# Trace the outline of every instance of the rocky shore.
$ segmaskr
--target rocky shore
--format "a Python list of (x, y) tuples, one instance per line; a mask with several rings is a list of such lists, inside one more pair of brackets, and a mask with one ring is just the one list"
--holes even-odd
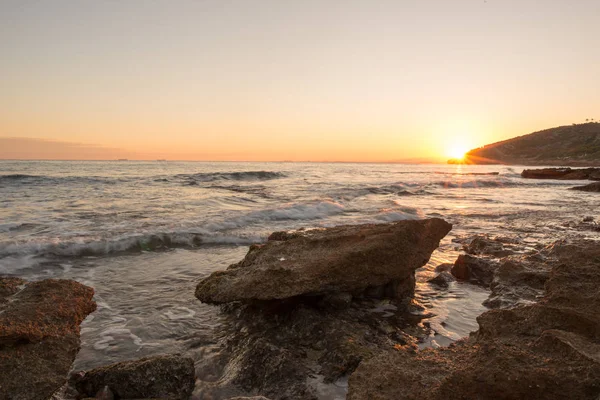
[[(79, 347), (79, 325), (95, 308), (92, 289), (71, 280), (47, 280), (29, 283), (17, 278), (0, 278), (0, 398), (15, 399), (239, 399), (319, 399), (318, 386), (336, 383), (352, 399), (596, 399), (600, 396), (600, 259), (600, 242), (580, 239), (562, 240), (548, 246), (531, 247), (509, 237), (476, 236), (456, 239), (464, 251), (453, 264), (440, 264), (430, 282), (443, 291), (455, 280), (467, 281), (491, 290), (485, 305), (491, 310), (478, 317), (479, 329), (470, 336), (447, 347), (418, 350), (418, 341), (428, 334), (418, 322), (423, 316), (414, 301), (415, 270), (425, 265), (453, 226), (439, 218), (422, 220), (334, 227), (273, 233), (265, 244), (251, 246), (245, 259), (203, 279), (196, 287), (196, 297), (203, 302), (219, 305), (225, 321), (220, 340), (221, 351), (214, 358), (196, 361), (180, 355), (166, 355), (122, 362), (86, 371), (69, 372)], [(215, 368), (215, 379), (201, 382), (195, 377), (198, 369)], [(579, 224), (582, 231), (596, 227), (592, 217)]]
[[(355, 373), (350, 377), (348, 399), (525, 399), (597, 399), (600, 393), (600, 294), (597, 289), (600, 284), (600, 244), (594, 241), (575, 243), (561, 243), (526, 261), (545, 266), (540, 271), (523, 266), (520, 270), (525, 286), (534, 281), (533, 289), (539, 289), (539, 283), (546, 279), (544, 296), (535, 303), (511, 308), (492, 310), (478, 317), (479, 330), (466, 339), (446, 348), (431, 349), (415, 352), (403, 349), (378, 355), (360, 364)], [(506, 271), (496, 270), (493, 282), (500, 282), (506, 274)]]

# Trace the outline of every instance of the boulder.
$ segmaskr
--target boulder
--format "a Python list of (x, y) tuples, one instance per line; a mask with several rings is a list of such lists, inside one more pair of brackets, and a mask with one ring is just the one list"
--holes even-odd
[(483, 399), (549, 399), (597, 400), (600, 395), (600, 263), (600, 242), (582, 241), (576, 243), (559, 245), (553, 252), (558, 258), (545, 285), (545, 296), (538, 303), (507, 309), (487, 311), (478, 318), (479, 330), (469, 338), (448, 347), (414, 352), (402, 351), (382, 353), (361, 363), (349, 380), (348, 400), (370, 399), (377, 400), (434, 399), (438, 400)]
[(98, 393), (106, 388), (117, 398), (134, 399), (154, 398), (175, 399), (189, 399), (193, 391), (195, 383), (195, 373), (193, 359), (176, 355), (163, 355), (118, 363), (98, 368), (85, 372), (76, 373), (71, 376), (69, 383), (81, 396), (94, 397)]
[(493, 280), (495, 271), (498, 267), (498, 263), (496, 261), (478, 257), (475, 257), (468, 254), (458, 256), (451, 273), (458, 279), (467, 281), (485, 286), (489, 286)]
[(594, 182), (587, 185), (582, 186), (578, 186), (570, 188), (572, 190), (582, 191), (589, 192), (596, 192), (596, 193), (600, 192), (600, 182)]
[(439, 245), (440, 240), (451, 230), (452, 225), (441, 219), (434, 219), (402, 221), (388, 224), (369, 224), (308, 230), (289, 233), (275, 233), (265, 245), (253, 245), (244, 259), (226, 270), (213, 273), (198, 284), (195, 297), (206, 303), (221, 304), (235, 301), (276, 300), (302, 296), (324, 296), (332, 293), (343, 292), (361, 296), (369, 288), (387, 286), (386, 293), (401, 297), (414, 290), (414, 271), (427, 263), (432, 253)]
[(96, 304), (92, 299), (94, 290), (75, 281), (50, 279), (26, 284), (18, 278), (0, 278), (0, 303), (0, 399), (47, 399), (66, 383), (68, 373), (79, 349), (79, 325), (87, 315), (95, 310)]

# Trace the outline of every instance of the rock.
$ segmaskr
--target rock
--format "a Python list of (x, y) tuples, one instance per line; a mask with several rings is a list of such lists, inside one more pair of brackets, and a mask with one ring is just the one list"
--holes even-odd
[(454, 276), (450, 273), (446, 271), (443, 271), (430, 280), (427, 281), (440, 287), (446, 288), (448, 287), (450, 282), (454, 282), (455, 280)]
[(538, 303), (514, 308), (488, 311), (478, 318), (479, 330), (469, 338), (446, 348), (431, 349), (415, 352), (386, 352), (361, 363), (349, 380), (348, 400), (460, 399), (549, 399), (597, 400), (600, 395), (600, 284), (600, 242), (583, 241), (578, 243), (558, 245), (553, 254), (558, 256), (546, 285), (545, 296)]
[[(418, 340), (403, 332), (409, 318), (417, 321), (421, 318), (387, 300), (378, 300), (366, 297), (353, 299), (349, 306), (343, 308), (325, 307), (317, 299), (312, 303), (296, 298), (269, 302), (251, 303), (234, 303), (223, 306), (225, 324), (221, 333), (223, 338), (219, 352), (226, 365), (216, 388), (211, 382), (198, 382), (196, 390), (218, 391), (234, 386), (249, 394), (260, 394), (274, 400), (292, 399), (297, 400), (316, 400), (323, 384), (330, 384), (352, 373), (361, 362), (385, 350), (394, 349), (394, 345), (411, 346)], [(422, 337), (428, 336), (429, 332), (423, 332)]]
[(600, 168), (585, 168), (581, 169), (561, 168), (545, 168), (543, 169), (525, 169), (521, 174), (522, 178), (535, 179), (547, 179), (570, 180), (584, 180), (588, 179), (593, 180), (600, 180)]
[(582, 191), (589, 192), (596, 192), (596, 193), (600, 192), (600, 182), (594, 182), (587, 185), (582, 186), (578, 186), (570, 188), (572, 190)]
[(394, 295), (403, 296), (414, 287), (414, 271), (426, 263), (442, 238), (449, 232), (452, 226), (443, 220), (436, 218), (416, 221), (403, 221), (387, 224), (370, 224), (309, 230), (285, 234), (273, 234), (267, 244), (251, 247), (243, 261), (230, 266), (227, 270), (215, 272), (197, 284), (196, 297), (206, 303), (220, 304), (236, 301), (273, 300), (304, 296), (324, 296), (332, 293), (343, 292), (359, 295), (369, 288), (384, 286), (399, 292)]
[(87, 315), (95, 310), (96, 304), (92, 299), (94, 290), (75, 281), (50, 279), (29, 283), (19, 292), (19, 287), (25, 282), (15, 278), (0, 278), (0, 295), (5, 299), (0, 304), (0, 399), (47, 399), (63, 386), (79, 348), (79, 325)]
[(316, 394), (304, 383), (309, 375), (309, 371), (302, 361), (302, 353), (293, 348), (289, 349), (270, 342), (265, 338), (253, 336), (244, 341), (245, 346), (241, 347), (228, 367), (228, 375), (233, 376), (232, 383), (248, 392), (257, 392), (278, 398), (286, 398), (304, 400), (317, 400)]
[(437, 266), (436, 265), (435, 272), (442, 272), (446, 271), (447, 272), (451, 271), (451, 270), (454, 265), (453, 263), (444, 263)]
[(501, 308), (510, 307), (520, 304), (528, 304), (539, 300), (543, 294), (545, 284), (549, 277), (552, 264), (549, 260), (542, 262), (537, 261), (534, 257), (526, 257), (518, 260), (508, 260), (502, 263), (500, 267), (496, 270), (494, 278), (490, 286), (492, 292), (490, 296), (483, 304), (488, 307), (493, 308)]
[(467, 255), (459, 255), (451, 271), (452, 274), (458, 279), (467, 281), (485, 286), (489, 286), (494, 278), (494, 272), (498, 267), (498, 263), (495, 261), (477, 257), (466, 254)]
[(133, 399), (158, 398), (173, 399), (189, 399), (194, 388), (195, 380), (195, 373), (193, 359), (176, 355), (164, 355), (117, 363), (81, 373), (76, 373), (71, 376), (69, 383), (81, 396), (94, 396), (107, 386), (116, 398)]
[(493, 240), (483, 236), (476, 236), (465, 248), (466, 253), (473, 255), (487, 255), (495, 257), (504, 257), (513, 254), (513, 251), (509, 250), (505, 248), (503, 243), (499, 241)]

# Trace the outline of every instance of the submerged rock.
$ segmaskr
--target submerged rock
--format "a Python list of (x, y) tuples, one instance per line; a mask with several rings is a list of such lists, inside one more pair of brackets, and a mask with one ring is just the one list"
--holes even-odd
[(564, 244), (556, 247), (553, 252), (557, 259), (548, 279), (544, 298), (536, 304), (486, 312), (478, 318), (479, 330), (468, 339), (446, 348), (431, 349), (415, 352), (387, 352), (362, 362), (349, 380), (348, 400), (461, 399), (573, 399), (597, 400), (600, 395), (600, 284), (600, 242), (584, 241), (573, 244)]
[(594, 182), (587, 185), (582, 186), (578, 186), (570, 188), (572, 190), (582, 191), (589, 192), (600, 192), (600, 182)]
[(371, 288), (387, 287), (382, 291), (402, 298), (414, 290), (414, 271), (426, 263), (442, 238), (451, 230), (451, 225), (440, 218), (415, 221), (401, 221), (396, 223), (347, 226), (273, 234), (265, 245), (252, 245), (244, 260), (231, 266), (226, 270), (213, 273), (198, 284), (195, 296), (204, 302), (217, 304), (235, 301), (274, 300), (303, 296), (324, 296), (332, 293), (343, 292), (358, 296)]
[(25, 284), (23, 280), (12, 278), (0, 278), (0, 316), (0, 399), (47, 399), (63, 386), (80, 345), (79, 332), (79, 325), (87, 315), (95, 310), (96, 304), (92, 299), (94, 290), (75, 281), (50, 279), (29, 283), (20, 291), (19, 286)]
[(177, 399), (187, 399), (191, 396), (195, 382), (195, 373), (193, 359), (176, 355), (165, 355), (118, 363), (71, 375), (70, 384), (80, 395), (92, 397), (107, 388), (116, 398), (129, 399), (145, 399), (154, 398)]

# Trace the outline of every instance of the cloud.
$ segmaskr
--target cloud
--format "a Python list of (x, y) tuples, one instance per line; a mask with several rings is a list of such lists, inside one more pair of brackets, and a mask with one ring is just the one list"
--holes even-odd
[(0, 138), (0, 159), (30, 159), (53, 160), (108, 160), (120, 158), (128, 158), (135, 154), (126, 150), (90, 144), (78, 143), (36, 138), (26, 138), (8, 137), (6, 138)]

